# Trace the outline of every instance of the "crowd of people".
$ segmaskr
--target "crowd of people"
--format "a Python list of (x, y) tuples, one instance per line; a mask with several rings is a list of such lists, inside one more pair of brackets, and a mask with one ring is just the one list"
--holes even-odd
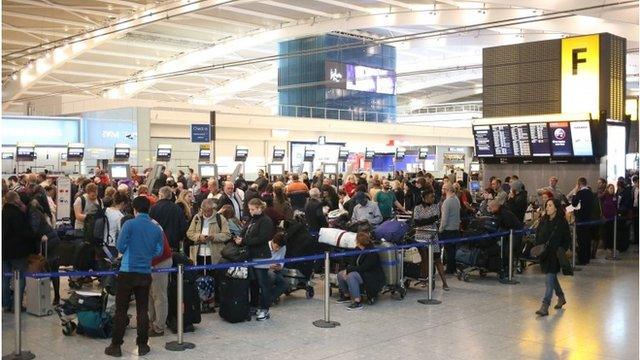
[[(516, 174), (503, 180), (491, 176), (486, 182), (486, 188), (474, 194), (468, 188), (468, 175), (458, 182), (452, 174), (439, 179), (423, 171), (411, 174), (400, 171), (385, 175), (364, 173), (333, 177), (318, 171), (311, 175), (294, 173), (273, 177), (261, 171), (252, 183), (240, 175), (234, 180), (229, 176), (203, 179), (193, 170), (173, 172), (167, 168), (152, 182), (148, 180), (150, 169), (140, 174), (133, 168), (129, 180), (112, 181), (104, 170), (97, 169), (92, 177), (76, 177), (71, 188), (72, 210), (69, 217), (77, 234), (87, 233), (84, 228), (98, 214), (103, 212), (107, 222), (102, 240), (110, 251), (121, 256), (116, 305), (115, 326), (112, 343), (104, 352), (118, 357), (124, 333), (129, 296), (135, 294), (138, 314), (137, 343), (142, 354), (148, 352), (147, 336), (163, 336), (167, 313), (167, 274), (151, 273), (151, 269), (172, 267), (171, 254), (178, 252), (188, 255), (195, 264), (215, 264), (221, 261), (221, 252), (228, 242), (246, 246), (250, 259), (283, 259), (287, 247), (295, 248), (295, 238), (282, 239), (281, 224), (302, 218), (306, 228), (305, 235), (316, 237), (321, 228), (328, 226), (328, 214), (339, 209), (354, 223), (366, 222), (374, 227), (399, 214), (406, 214), (414, 225), (438, 231), (440, 239), (458, 238), (476, 216), (494, 216), (502, 230), (520, 230), (527, 224), (537, 227), (536, 244), (546, 244), (546, 258), (539, 260), (546, 277), (547, 289), (539, 315), (546, 315), (554, 290), (559, 299), (556, 308), (562, 307), (566, 301), (557, 277), (563, 260), (555, 255), (559, 249), (568, 250), (570, 239), (569, 221), (583, 222), (600, 219), (617, 218), (618, 250), (622, 251), (638, 238), (638, 176), (620, 178), (615, 185), (599, 178), (595, 187), (590, 189), (587, 179), (581, 177), (566, 195), (560, 190), (558, 177), (550, 177), (548, 186), (529, 191)], [(57, 271), (56, 248), (61, 242), (57, 229), (56, 188), (55, 178), (43, 173), (12, 176), (3, 181), (3, 256), (2, 260), (3, 272), (18, 270), (25, 274), (28, 256), (47, 250), (51, 271)], [(359, 257), (339, 275), (340, 302), (350, 302), (349, 309), (363, 309), (360, 284), (371, 294), (379, 292), (384, 280), (378, 254)], [(252, 268), (252, 299), (258, 321), (270, 319), (269, 309), (285, 290), (279, 273), (283, 264)], [(586, 266), (600, 248), (613, 250), (613, 221), (602, 224), (577, 226), (578, 263)], [(444, 248), (444, 264), (438, 260), (436, 264), (444, 289), (449, 290), (445, 277), (456, 272), (456, 244), (447, 244)], [(7, 277), (3, 277), (2, 308), (11, 312), (12, 296)], [(373, 245), (368, 233), (357, 234), (357, 248), (366, 249)], [(54, 304), (60, 301), (59, 278), (53, 278)], [(503, 264), (498, 276), (506, 278), (508, 264)], [(425, 278), (428, 268), (423, 260), (420, 273)], [(567, 207), (572, 215), (566, 216)]]

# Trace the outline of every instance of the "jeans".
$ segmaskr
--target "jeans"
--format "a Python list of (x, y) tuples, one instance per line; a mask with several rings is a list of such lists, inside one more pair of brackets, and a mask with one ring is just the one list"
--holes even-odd
[[(446, 257), (446, 272), (450, 274), (455, 273), (456, 269), (455, 255), (456, 253), (456, 245), (454, 242), (449, 244), (445, 244), (444, 246)], [(443, 230), (439, 235), (439, 239), (441, 240), (459, 238), (460, 236), (460, 231), (456, 230)]]
[(118, 275), (116, 298), (116, 309), (114, 319), (114, 326), (111, 345), (118, 346), (122, 345), (128, 319), (127, 313), (131, 294), (135, 294), (136, 304), (137, 332), (136, 345), (148, 345), (149, 316), (148, 311), (150, 286), (152, 281), (151, 274), (126, 272), (120, 272)]
[(271, 301), (272, 303), (288, 289), (288, 285), (284, 279), (283, 274), (279, 271), (269, 270), (268, 273), (270, 285), (272, 286), (271, 291)]
[(357, 271), (353, 271), (347, 274), (346, 271), (342, 271), (337, 274), (339, 288), (342, 294), (349, 294), (352, 299), (361, 299), (360, 285), (363, 284), (363, 280), (361, 276)]
[(542, 300), (544, 304), (550, 305), (552, 296), (554, 291), (558, 297), (565, 297), (561, 287), (556, 273), (546, 273), (545, 276), (545, 283), (546, 287), (545, 294), (543, 300)]
[[(20, 270), (20, 303), (22, 304), (23, 297), (26, 284), (24, 273), (27, 271), (27, 258), (21, 258), (19, 259), (6, 260), (2, 261), (2, 272), (4, 273), (16, 270)], [(13, 309), (13, 298), (15, 291), (10, 290), (10, 285), (13, 280), (13, 276), (9, 277), (2, 276), (2, 305), (3, 309)]]
[(272, 302), (271, 291), (271, 282), (269, 276), (269, 269), (265, 268), (257, 268), (253, 268), (254, 273), (260, 293), (259, 297), (259, 301), (260, 309), (264, 310), (268, 310)]
[[(152, 329), (156, 332), (163, 332), (165, 327), (168, 311), (168, 273), (152, 273), (151, 277), (152, 279), (149, 294), (149, 320)], [(166, 268), (172, 267), (173, 263), (172, 258), (169, 258), (152, 267), (153, 269)]]

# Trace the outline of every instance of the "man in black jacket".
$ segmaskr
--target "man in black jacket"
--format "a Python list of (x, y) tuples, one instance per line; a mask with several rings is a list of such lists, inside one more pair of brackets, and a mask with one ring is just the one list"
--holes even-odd
[(579, 207), (579, 209), (574, 210), (576, 224), (576, 237), (578, 249), (577, 255), (579, 265), (585, 265), (589, 263), (591, 255), (591, 247), (592, 225), (579, 225), (580, 223), (592, 221), (591, 217), (594, 197), (592, 191), (587, 185), (587, 180), (583, 177), (579, 177), (576, 185), (569, 195), (571, 201), (571, 205), (575, 208)]
[[(508, 209), (506, 205), (501, 205), (499, 200), (495, 199), (488, 203), (488, 208), (494, 217), (495, 216), (498, 222), (499, 231), (522, 230), (523, 228), (523, 222), (519, 220), (515, 214)], [(508, 277), (509, 241), (509, 237), (505, 235), (501, 251), (503, 255), (502, 257), (501, 270), (499, 277), (502, 281)], [(517, 259), (517, 255), (520, 251), (521, 247), (521, 242), (522, 234), (514, 234), (513, 243), (513, 260)]]
[(506, 204), (509, 210), (523, 223), (528, 205), (527, 193), (524, 188), (524, 184), (519, 180), (514, 180), (511, 185), (511, 190)]
[(231, 205), (234, 211), (236, 218), (241, 219), (245, 218), (249, 216), (249, 214), (243, 210), (243, 202), (239, 195), (235, 191), (234, 184), (230, 181), (225, 181), (223, 185), (223, 192), (218, 202), (218, 208), (221, 208), (225, 205)]
[(309, 198), (305, 207), (305, 214), (310, 233), (314, 234), (318, 233), (320, 228), (329, 226), (327, 224), (326, 216), (323, 211), (324, 202), (320, 198), (320, 191), (316, 188), (312, 188), (309, 192), (310, 198)]
[(173, 195), (172, 188), (165, 186), (159, 189), (159, 200), (151, 209), (149, 214), (151, 218), (157, 221), (162, 227), (167, 237), (169, 244), (174, 251), (179, 251), (180, 247), (180, 241), (182, 241), (185, 235), (188, 225), (184, 216), (184, 214), (178, 205), (171, 201)]
[(166, 167), (162, 166), (160, 174), (158, 176), (154, 182), (152, 186), (152, 193), (155, 195), (159, 194), (158, 193), (160, 188), (166, 185), (166, 182), (168, 178), (168, 176), (166, 172)]

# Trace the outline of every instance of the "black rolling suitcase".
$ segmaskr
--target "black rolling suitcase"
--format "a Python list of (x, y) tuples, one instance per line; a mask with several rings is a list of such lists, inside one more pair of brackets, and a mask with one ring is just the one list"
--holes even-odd
[(235, 278), (225, 275), (221, 277), (219, 286), (220, 296), (220, 303), (219, 314), (221, 318), (231, 323), (236, 323), (251, 320), (249, 296), (249, 279), (243, 278)]
[[(196, 273), (192, 271), (185, 271), (183, 277), (183, 306), (184, 310), (183, 319), (183, 326), (184, 332), (192, 332), (196, 330), (193, 325), (201, 322), (201, 303), (196, 283)], [(168, 314), (166, 323), (168, 327), (173, 333), (177, 333), (177, 273), (170, 273), (169, 277), (168, 292)], [(179, 253), (173, 253), (173, 267), (177, 267), (180, 264), (187, 266), (193, 265), (189, 258)]]

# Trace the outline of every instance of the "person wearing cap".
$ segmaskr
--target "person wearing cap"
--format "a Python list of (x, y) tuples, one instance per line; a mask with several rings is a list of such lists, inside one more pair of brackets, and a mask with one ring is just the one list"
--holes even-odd
[(524, 185), (521, 180), (516, 180), (511, 183), (511, 188), (506, 204), (507, 208), (516, 215), (517, 218), (522, 222), (524, 221), (526, 210), (528, 206), (528, 200), (527, 193), (524, 187)]

